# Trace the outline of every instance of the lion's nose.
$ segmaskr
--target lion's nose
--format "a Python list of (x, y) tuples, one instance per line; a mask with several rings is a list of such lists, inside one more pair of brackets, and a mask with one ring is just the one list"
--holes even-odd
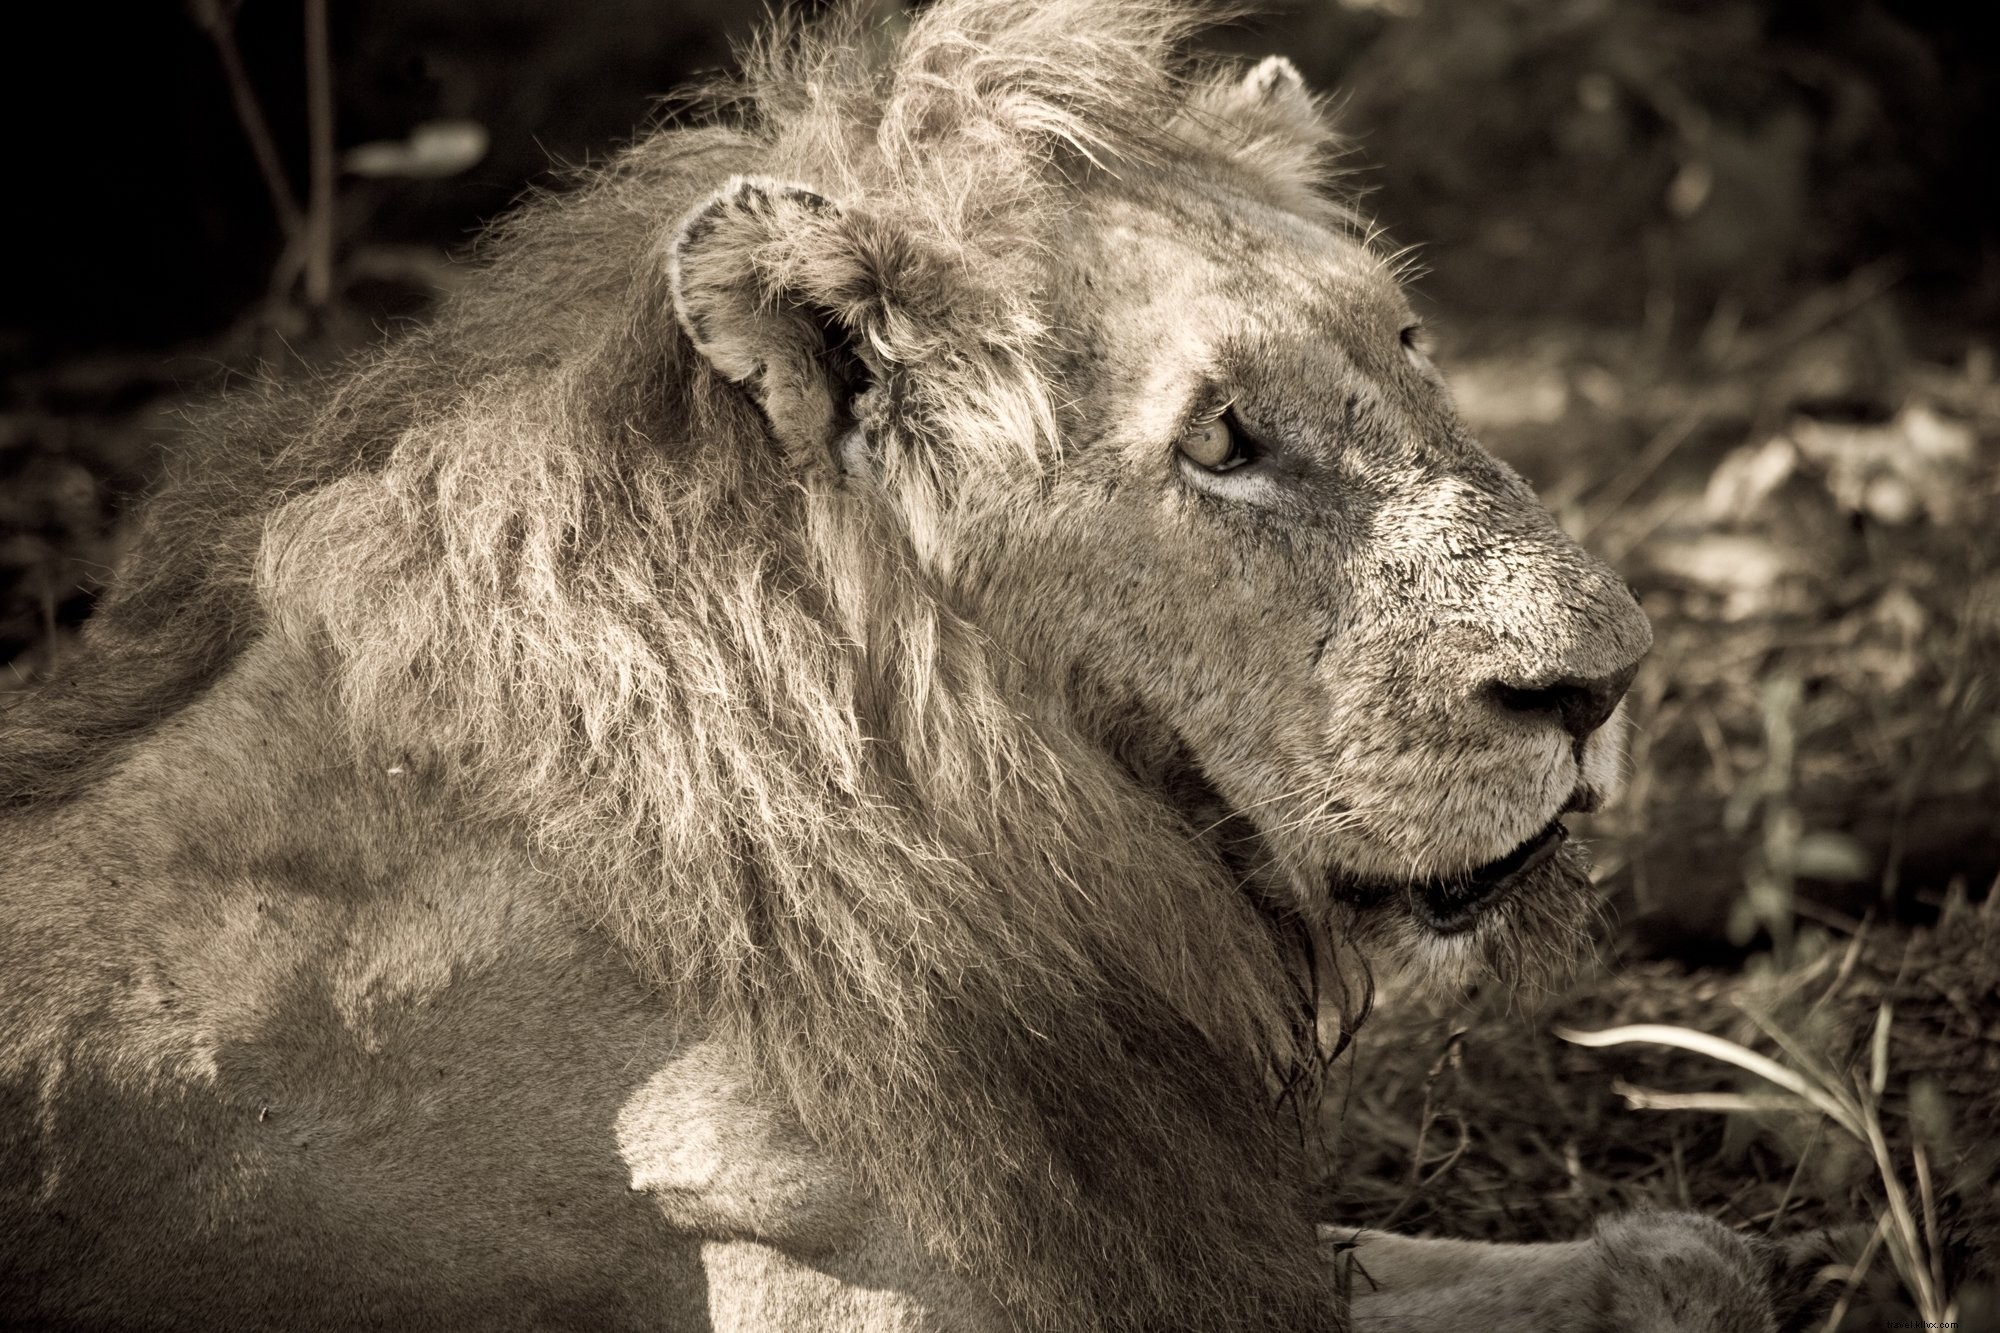
[(1502, 709), (1515, 713), (1553, 715), (1575, 740), (1581, 742), (1610, 717), (1634, 679), (1638, 667), (1636, 662), (1615, 673), (1597, 678), (1566, 677), (1539, 684), (1520, 684), (1497, 680), (1491, 685), (1492, 696)]

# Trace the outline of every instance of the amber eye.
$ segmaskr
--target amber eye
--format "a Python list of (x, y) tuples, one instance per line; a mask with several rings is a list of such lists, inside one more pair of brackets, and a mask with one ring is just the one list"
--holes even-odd
[(1179, 452), (1191, 462), (1211, 472), (1226, 472), (1250, 462), (1252, 457), (1246, 438), (1235, 426), (1232, 413), (1225, 412), (1215, 417), (1191, 423), (1179, 441)]

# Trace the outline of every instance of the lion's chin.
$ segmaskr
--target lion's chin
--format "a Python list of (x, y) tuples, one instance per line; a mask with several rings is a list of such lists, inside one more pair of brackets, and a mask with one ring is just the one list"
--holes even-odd
[(1399, 988), (1448, 993), (1482, 980), (1499, 981), (1512, 992), (1530, 994), (1554, 989), (1569, 977), (1590, 951), (1602, 901), (1590, 882), (1588, 857), (1548, 829), (1480, 872), (1491, 882), (1467, 887), (1463, 880), (1442, 885), (1416, 884), (1345, 903), (1346, 939), (1362, 951), (1383, 981), (1394, 979)]

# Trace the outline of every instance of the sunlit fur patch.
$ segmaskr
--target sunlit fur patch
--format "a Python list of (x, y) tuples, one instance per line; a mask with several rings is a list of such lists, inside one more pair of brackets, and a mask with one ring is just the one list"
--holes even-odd
[(1589, 879), (1587, 858), (1572, 846), (1564, 846), (1551, 859), (1531, 870), (1482, 912), (1475, 925), (1455, 934), (1440, 934), (1417, 921), (1405, 897), (1394, 896), (1371, 906), (1336, 905), (1334, 932), (1365, 958), (1379, 981), (1401, 991), (1449, 995), (1477, 982), (1491, 981), (1525, 1000), (1557, 988), (1590, 954), (1602, 909), (1600, 896)]

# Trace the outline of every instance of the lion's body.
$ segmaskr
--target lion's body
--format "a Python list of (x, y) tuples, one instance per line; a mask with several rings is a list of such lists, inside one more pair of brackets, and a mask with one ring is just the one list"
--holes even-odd
[[(1580, 927), (1589, 893), (1552, 816), (1603, 797), (1618, 738), (1606, 722), (1648, 634), (1622, 585), (1559, 534), (1522, 483), (1465, 437), (1426, 362), (1396, 342), (1409, 317), (1387, 269), (1310, 180), (1326, 131), (1286, 66), (1198, 82), (1173, 70), (1188, 16), (1168, 4), (944, 0), (890, 53), (836, 29), (754, 60), (739, 126), (656, 134), (571, 196), (527, 209), (439, 321), (324, 385), (251, 403), (203, 428), (69, 674), (0, 722), (0, 1316), (29, 1327), (629, 1327), (743, 1330), (1304, 1331), (1338, 1326), (1333, 1275), (1309, 1221), (1304, 1153), (1272, 1089), (1317, 1065), (1325, 947), (1533, 985)], [(1227, 423), (1256, 422), (1260, 453), (1204, 462)], [(1399, 1328), (1394, 1287), (1355, 1312)]]
[[(758, 1221), (839, 1250), (847, 1195), (821, 1172), (776, 1191), (786, 1160), (715, 1083), (687, 1068), (698, 1037), (597, 933), (573, 921), (523, 848), (426, 811), (419, 773), (358, 769), (334, 746), (323, 691), (269, 653), (253, 652), (203, 698), (162, 727), (116, 776), (45, 821), (10, 820), (0, 883), (37, 886), (31, 900), (10, 895), (0, 925), (0, 1007), (9, 1017), (0, 1200), (0, 1326), (574, 1329), (889, 1328), (911, 1311), (963, 1307), (965, 1294), (896, 1272), (895, 1251), (866, 1247), (889, 1281), (842, 1287), (824, 1325), (798, 1319), (813, 1291), (802, 1275), (777, 1284), (788, 1319), (752, 1318), (754, 1281), (712, 1302), (716, 1265), (783, 1267), (778, 1255), (736, 1256), (715, 1234)], [(705, 1119), (719, 1122), (721, 1141), (696, 1146)], [(734, 1160), (739, 1179), (717, 1181), (712, 1164)]]
[(296, 684), (247, 662), (161, 730), (119, 774), (54, 818), (9, 821), (0, 878), (38, 887), (31, 900), (10, 894), (0, 926), (0, 1006), (9, 1016), (0, 1229), (10, 1240), (0, 1287), (0, 1324), (103, 1327), (660, 1327), (659, 1310), (697, 1308), (702, 1290), (698, 1256), (624, 1185), (609, 1132), (620, 1107), (680, 1040), (671, 1010), (660, 1006), (585, 933), (564, 926), (517, 851), (431, 821), (415, 839), (397, 775), (379, 774), (374, 791), (298, 725), (321, 704)]

